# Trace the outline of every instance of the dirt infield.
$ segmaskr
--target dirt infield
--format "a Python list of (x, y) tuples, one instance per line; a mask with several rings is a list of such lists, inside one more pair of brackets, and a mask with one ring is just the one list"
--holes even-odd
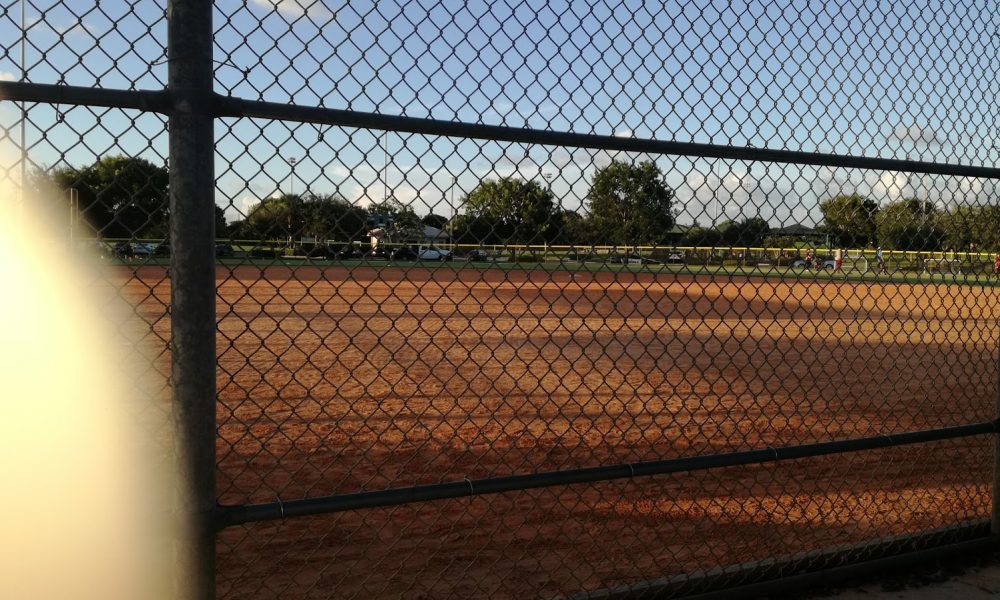
[[(265, 502), (536, 471), (619, 463), (883, 434), (992, 419), (996, 386), (998, 297), (996, 288), (690, 277), (671, 275), (452, 269), (219, 267), (219, 491), (222, 503)], [(947, 525), (989, 515), (990, 459), (988, 440), (974, 439), (754, 467), (530, 491), (231, 528), (220, 536), (220, 596), (233, 598), (551, 596)], [(131, 294), (162, 297), (168, 285), (154, 269), (144, 269)], [(149, 300), (147, 320), (154, 321), (158, 303)]]

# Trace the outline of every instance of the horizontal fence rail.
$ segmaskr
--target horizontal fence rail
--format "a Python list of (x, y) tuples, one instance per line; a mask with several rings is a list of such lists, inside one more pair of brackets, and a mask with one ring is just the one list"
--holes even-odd
[(997, 421), (953, 427), (849, 440), (843, 440), (788, 447), (771, 448), (728, 454), (698, 456), (668, 460), (642, 462), (571, 470), (452, 482), (414, 487), (256, 505), (220, 506), (218, 525), (224, 527), (251, 522), (304, 516), (469, 496), (493, 494), (511, 491), (693, 471), (772, 462), (893, 447), (1000, 432)]
[[(605, 136), (435, 120), (325, 108), (261, 102), (211, 94), (202, 99), (203, 110), (216, 117), (260, 118), (374, 130), (577, 148), (757, 161), (777, 163), (910, 172), (914, 173), (1000, 179), (1000, 168), (846, 155), (676, 141)], [(6, 81), (0, 81), (0, 97), (12, 101), (44, 102), (168, 112), (178, 101), (167, 91), (110, 90)]]

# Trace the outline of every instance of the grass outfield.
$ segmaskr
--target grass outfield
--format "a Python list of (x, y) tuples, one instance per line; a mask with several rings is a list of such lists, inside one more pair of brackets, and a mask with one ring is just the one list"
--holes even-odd
[[(678, 264), (643, 265), (623, 265), (601, 262), (471, 262), (459, 260), (447, 262), (427, 262), (376, 260), (316, 260), (301, 258), (262, 259), (258, 258), (224, 258), (218, 260), (218, 264), (233, 267), (239, 266), (266, 267), (305, 267), (386, 268), (457, 269), (558, 272), (674, 274), (679, 275), (762, 278), (801, 281), (836, 281), (923, 284), (944, 284), (998, 287), (1000, 279), (986, 272), (951, 274), (901, 270), (886, 274), (878, 274), (874, 272), (834, 274), (828, 271), (805, 272), (802, 268), (745, 266), (694, 266)], [(163, 257), (137, 259), (131, 262), (112, 260), (121, 264), (167, 266), (170, 259)]]

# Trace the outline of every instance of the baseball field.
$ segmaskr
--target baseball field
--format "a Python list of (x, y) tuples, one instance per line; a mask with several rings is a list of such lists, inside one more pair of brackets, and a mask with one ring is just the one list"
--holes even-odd
[[(998, 289), (964, 285), (780, 280), (660, 274), (458, 268), (222, 266), (218, 267), (218, 490), (222, 504), (271, 502), (421, 484), (845, 439), (992, 420), (997, 383)], [(554, 596), (925, 530), (989, 516), (992, 463), (990, 439), (976, 438), (744, 467), (534, 490), (247, 525), (224, 530), (219, 537), (219, 596), (250, 598)], [(124, 285), (153, 329), (164, 332), (169, 283), (160, 267), (120, 268)]]

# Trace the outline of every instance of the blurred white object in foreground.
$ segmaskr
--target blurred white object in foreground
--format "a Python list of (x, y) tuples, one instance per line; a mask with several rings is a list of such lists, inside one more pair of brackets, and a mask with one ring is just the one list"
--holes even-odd
[[(171, 598), (174, 578), (170, 553), (170, 507), (175, 488), (164, 468), (173, 463), (156, 438), (169, 440), (167, 416), (151, 396), (138, 393), (128, 376), (129, 362), (146, 360), (134, 341), (121, 338), (132, 327), (119, 326), (135, 315), (110, 292), (97, 299), (103, 274), (92, 270), (95, 261), (82, 260), (68, 249), (66, 227), (31, 207), (60, 204), (49, 199), (27, 199), (21, 208), (16, 189), (0, 189), (0, 460), (0, 598), (15, 600)], [(104, 291), (114, 292), (113, 284), (105, 283)]]

